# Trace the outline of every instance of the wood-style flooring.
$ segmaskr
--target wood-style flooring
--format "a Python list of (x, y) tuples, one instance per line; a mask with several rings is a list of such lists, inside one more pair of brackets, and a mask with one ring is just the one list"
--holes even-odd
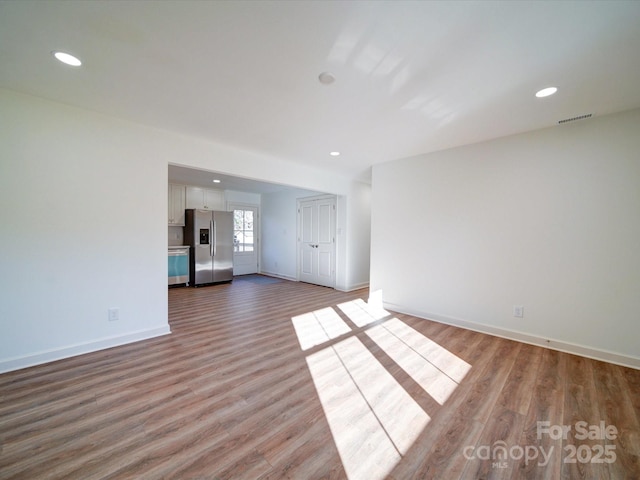
[(640, 479), (640, 371), (549, 350), (386, 311), (367, 304), (368, 290), (346, 293), (312, 285), (262, 277), (237, 277), (232, 283), (199, 288), (173, 288), (169, 290), (170, 335), (0, 375), (0, 479), (363, 479)]

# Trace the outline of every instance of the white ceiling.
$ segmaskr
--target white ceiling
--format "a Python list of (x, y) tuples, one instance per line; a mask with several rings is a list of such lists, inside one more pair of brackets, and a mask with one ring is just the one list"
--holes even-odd
[[(161, 128), (176, 131), (365, 179), (372, 164), (555, 125), (559, 120), (588, 113), (599, 115), (640, 107), (640, 1), (504, 1), (232, 1), (12, 1), (0, 0), (0, 86)], [(51, 50), (65, 50), (78, 56), (85, 62), (81, 68), (66, 67), (51, 57)], [(559, 87), (557, 95), (537, 100), (533, 93), (549, 85)], [(317, 76), (327, 70), (337, 77), (333, 85), (321, 85)], [(328, 156), (333, 149), (343, 152), (338, 158)]]

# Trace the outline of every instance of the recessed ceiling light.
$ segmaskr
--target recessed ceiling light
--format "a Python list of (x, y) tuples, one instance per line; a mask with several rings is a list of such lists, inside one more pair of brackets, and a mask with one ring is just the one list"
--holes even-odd
[(328, 72), (322, 72), (319, 76), (318, 78), (321, 84), (327, 85), (331, 84), (335, 81), (335, 77), (332, 73)]
[(538, 91), (538, 92), (534, 95), (539, 98), (547, 97), (556, 93), (558, 89), (555, 87), (549, 87)]
[(340, 156), (340, 152), (338, 151), (332, 151), (331, 153), (330, 151), (330, 156), (331, 156), (335, 157)]
[(70, 54), (63, 52), (57, 51), (51, 52), (57, 60), (68, 65), (73, 66), (81, 66), (82, 62), (76, 57)]
[(213, 183), (221, 183), (221, 180), (217, 179), (213, 179)]

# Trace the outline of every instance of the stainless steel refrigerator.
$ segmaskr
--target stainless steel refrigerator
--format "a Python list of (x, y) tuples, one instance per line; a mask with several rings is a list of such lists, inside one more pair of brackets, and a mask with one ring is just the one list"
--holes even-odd
[(189, 273), (191, 285), (197, 286), (207, 284), (233, 281), (233, 212), (228, 212), (192, 209), (186, 209), (185, 214), (185, 229), (184, 233), (185, 243), (190, 246), (190, 265)]

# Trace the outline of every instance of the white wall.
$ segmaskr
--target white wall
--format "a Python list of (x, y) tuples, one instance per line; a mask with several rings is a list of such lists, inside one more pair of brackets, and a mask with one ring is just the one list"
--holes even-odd
[[(640, 110), (622, 113), (375, 166), (373, 170), (372, 203), (372, 252), (371, 289), (381, 291), (388, 308), (634, 366), (640, 367), (640, 124)], [(512, 317), (512, 305), (524, 305), (524, 319)]]
[(344, 268), (338, 270), (336, 278), (336, 288), (340, 290), (352, 290), (369, 286), (370, 260), (371, 221), (371, 185), (355, 182), (351, 185), (349, 196), (339, 196), (337, 206), (338, 213), (337, 217), (337, 240), (338, 246), (337, 259), (338, 265), (344, 265)]
[(261, 202), (261, 195), (259, 194), (247, 192), (241, 192), (229, 190), (225, 190), (225, 200), (228, 208), (229, 204), (239, 203), (242, 204), (255, 205), (260, 206)]
[[(0, 372), (104, 347), (167, 333), (166, 244), (167, 169), (157, 145), (161, 133), (61, 105), (0, 90), (0, 228), (2, 232), (0, 243)], [(120, 320), (108, 322), (108, 308), (119, 308)]]
[(297, 199), (317, 195), (317, 192), (300, 189), (291, 189), (285, 191), (266, 194), (261, 195), (261, 235), (262, 239), (261, 252), (261, 264), (260, 271), (266, 274), (296, 280), (297, 273)]
[[(0, 372), (167, 333), (167, 277), (166, 247), (168, 243), (167, 214), (168, 163), (177, 164), (299, 187), (305, 196), (320, 191), (350, 197), (353, 180), (329, 172), (219, 145), (202, 139), (143, 126), (37, 98), (0, 89), (0, 200), (3, 207), (0, 217), (0, 264), (3, 270), (0, 278)], [(284, 211), (287, 218), (279, 217), (280, 229), (263, 236), (275, 250), (269, 250), (279, 261), (278, 273), (295, 277), (295, 246), (274, 243), (285, 228), (290, 232), (295, 245), (295, 195)], [(109, 323), (107, 311), (113, 307), (120, 309), (120, 320)], [(273, 198), (271, 204), (283, 202), (284, 198)]]

